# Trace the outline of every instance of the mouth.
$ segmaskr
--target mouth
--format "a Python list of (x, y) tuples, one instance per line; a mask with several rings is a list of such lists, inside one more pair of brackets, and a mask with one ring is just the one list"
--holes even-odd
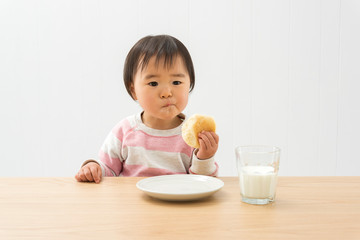
[(162, 107), (168, 107), (175, 106), (175, 104), (169, 103), (166, 104)]

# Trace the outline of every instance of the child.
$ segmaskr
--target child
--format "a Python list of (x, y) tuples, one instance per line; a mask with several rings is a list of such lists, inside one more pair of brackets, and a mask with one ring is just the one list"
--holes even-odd
[(99, 153), (100, 161), (86, 160), (75, 177), (80, 182), (92, 181), (99, 183), (102, 176), (152, 176), (170, 174), (198, 174), (216, 176), (218, 171), (218, 166), (214, 160), (214, 156), (217, 150), (219, 138), (215, 132), (203, 132), (198, 135), (200, 144), (199, 149), (193, 149), (182, 140), (181, 129), (185, 117), (182, 113), (188, 102), (188, 97), (195, 84), (195, 78), (193, 65), (190, 54), (184, 45), (174, 37), (166, 35), (144, 37), (135, 44), (128, 54), (124, 68), (124, 82), (127, 90), (131, 97), (141, 105), (143, 112), (126, 118), (119, 122), (108, 135)]

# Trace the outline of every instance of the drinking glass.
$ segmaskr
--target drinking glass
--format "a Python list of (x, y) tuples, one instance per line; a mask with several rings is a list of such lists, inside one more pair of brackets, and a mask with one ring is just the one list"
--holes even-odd
[(277, 180), (279, 167), (280, 149), (274, 146), (267, 146), (252, 145), (248, 146), (239, 146), (235, 148), (236, 159), (239, 178), (241, 196), (243, 202), (251, 204), (267, 204), (273, 202), (275, 199)]

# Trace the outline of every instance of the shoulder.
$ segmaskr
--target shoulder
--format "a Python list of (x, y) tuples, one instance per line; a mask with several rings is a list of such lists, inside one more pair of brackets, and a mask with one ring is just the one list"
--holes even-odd
[(137, 127), (137, 123), (136, 116), (138, 115), (132, 115), (123, 119), (117, 123), (114, 127), (111, 132), (119, 139), (122, 139), (124, 135), (126, 135), (130, 132)]

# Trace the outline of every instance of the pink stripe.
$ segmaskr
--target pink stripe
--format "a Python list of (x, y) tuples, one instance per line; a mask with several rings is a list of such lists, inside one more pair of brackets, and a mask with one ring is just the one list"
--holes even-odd
[(129, 133), (128, 132), (132, 130), (132, 128), (128, 119), (124, 119), (121, 121), (113, 128), (112, 132), (122, 143), (124, 136), (125, 136)]
[(160, 151), (167, 152), (178, 152), (183, 153), (190, 157), (191, 157), (193, 149), (184, 142), (181, 135), (169, 136), (170, 137), (153, 136), (149, 135), (142, 131), (138, 131), (137, 134), (128, 137), (124, 143), (128, 146), (142, 147), (148, 150)]
[(185, 174), (187, 173), (181, 172), (174, 172), (166, 169), (150, 168), (147, 167), (142, 165), (124, 165), (124, 170), (123, 168), (122, 176), (127, 177), (146, 177), (163, 175), (180, 174)]
[(106, 176), (113, 176), (113, 175), (110, 170), (110, 169), (118, 176), (120, 173), (122, 169), (122, 165), (123, 165), (120, 159), (118, 158), (112, 158), (106, 153), (101, 150), (100, 151), (99, 153), (100, 161), (104, 163), (107, 168), (110, 168), (105, 173)]

